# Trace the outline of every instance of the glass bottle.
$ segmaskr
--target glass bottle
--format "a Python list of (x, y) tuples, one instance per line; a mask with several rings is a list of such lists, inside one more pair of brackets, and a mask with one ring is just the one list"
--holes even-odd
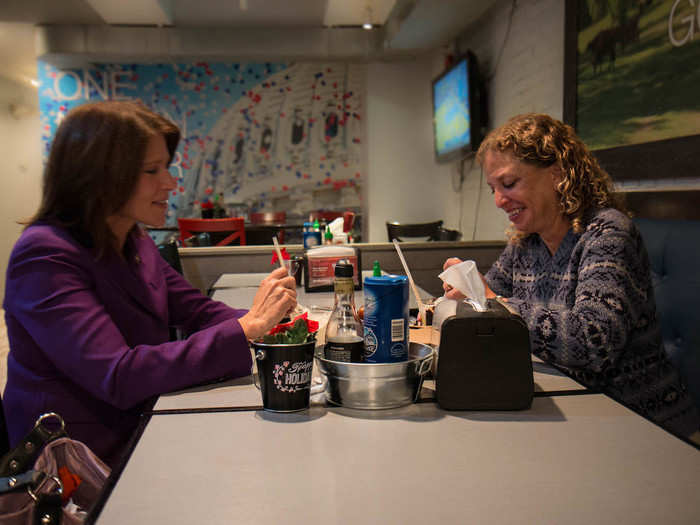
[(324, 236), (324, 244), (333, 244), (333, 235), (331, 231), (329, 226), (327, 226), (326, 229)]
[(375, 260), (373, 263), (373, 277), (381, 277), (381, 275), (382, 275), (380, 266), (379, 261)]
[(354, 302), (354, 284), (353, 277), (354, 267), (346, 261), (341, 260), (336, 264), (334, 285), (335, 297), (335, 303), (326, 327), (325, 338), (325, 356), (328, 360), (347, 362), (362, 362), (364, 353), (364, 330), (356, 310)]

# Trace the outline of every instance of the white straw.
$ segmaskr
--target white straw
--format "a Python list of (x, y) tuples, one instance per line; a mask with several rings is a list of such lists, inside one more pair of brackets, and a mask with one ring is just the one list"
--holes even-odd
[(285, 265), (276, 235), (272, 237), (273, 242), (278, 258), (281, 267), (285, 267), (287, 270), (288, 275), (291, 276), (290, 269)]
[(417, 303), (422, 324), (427, 325), (425, 304), (424, 305), (413, 280), (410, 272), (397, 240), (393, 238), (393, 242), (403, 266), (413, 292)]

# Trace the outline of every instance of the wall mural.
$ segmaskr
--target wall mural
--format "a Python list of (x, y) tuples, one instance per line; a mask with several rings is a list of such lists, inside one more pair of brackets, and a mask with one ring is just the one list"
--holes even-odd
[(328, 207), (328, 198), (321, 203), (314, 201), (321, 189), (333, 190), (335, 205), (344, 208), (359, 208), (360, 187), (364, 173), (363, 132), (365, 69), (362, 64), (278, 63), (215, 63), (199, 62), (187, 64), (97, 64), (87, 69), (60, 70), (39, 61), (39, 98), (44, 150), (46, 154), (57, 125), (70, 108), (88, 101), (111, 99), (140, 99), (152, 109), (174, 121), (181, 129), (182, 139), (170, 170), (180, 183), (169, 200), (168, 224), (174, 225), (177, 217), (199, 216), (201, 204), (222, 197), (226, 204), (244, 206), (250, 210), (264, 209), (274, 202), (283, 202), (287, 212), (303, 215), (314, 209)]

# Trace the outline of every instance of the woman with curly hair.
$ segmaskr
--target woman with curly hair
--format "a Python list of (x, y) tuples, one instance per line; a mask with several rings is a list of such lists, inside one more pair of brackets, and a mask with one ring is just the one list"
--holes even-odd
[[(570, 126), (543, 114), (525, 114), (513, 117), (486, 137), (477, 153), (497, 207), (506, 212), (511, 223), (508, 246), (484, 277), (488, 298), (502, 296), (511, 310), (519, 314), (529, 326), (531, 349), (535, 355), (560, 368), (582, 384), (602, 391), (677, 435), (689, 436), (699, 429), (697, 410), (664, 351), (656, 310), (647, 253), (639, 233), (613, 192), (612, 181)], [(460, 298), (459, 292), (446, 285), (446, 297)], [(461, 261), (453, 258), (446, 261), (445, 268)]]

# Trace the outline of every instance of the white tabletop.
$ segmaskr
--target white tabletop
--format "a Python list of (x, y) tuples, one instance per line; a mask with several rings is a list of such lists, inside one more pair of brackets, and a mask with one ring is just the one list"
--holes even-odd
[[(249, 274), (222, 274), (212, 287), (213, 292), (212, 298), (223, 302), (233, 307), (240, 308), (250, 308), (260, 282), (269, 274), (265, 273), (251, 273)], [(297, 301), (311, 311), (315, 305), (325, 309), (333, 307), (334, 297), (332, 292), (306, 292), (303, 287), (297, 287)], [(358, 308), (364, 304), (364, 295), (362, 290), (356, 290), (354, 294), (355, 298), (355, 303)], [(426, 301), (434, 298), (428, 292), (418, 288), (422, 300)], [(417, 303), (413, 294), (409, 292), (409, 308), (417, 308)], [(363, 277), (372, 275), (372, 271), (363, 271)]]
[(259, 411), (167, 415), (153, 416), (100, 517), (99, 524), (147, 523), (152, 524), (261, 524), (362, 523), (441, 524), (462, 523), (495, 524), (700, 524), (700, 499), (697, 494), (700, 459), (698, 451), (603, 395), (536, 397), (531, 410), (511, 412), (445, 412), (429, 402), (392, 410), (367, 412), (317, 406), (296, 414), (275, 414)]
[(269, 272), (265, 273), (253, 273), (237, 274), (233, 273), (229, 274), (222, 274), (212, 286), (213, 290), (225, 288), (252, 287), (257, 287), (265, 277), (269, 275)]
[[(252, 287), (257, 287), (270, 272), (265, 273), (241, 273), (237, 274), (233, 273), (229, 274), (222, 274), (215, 282), (212, 286), (213, 290), (225, 288)], [(362, 276), (364, 278), (373, 274), (372, 270), (362, 270)]]

